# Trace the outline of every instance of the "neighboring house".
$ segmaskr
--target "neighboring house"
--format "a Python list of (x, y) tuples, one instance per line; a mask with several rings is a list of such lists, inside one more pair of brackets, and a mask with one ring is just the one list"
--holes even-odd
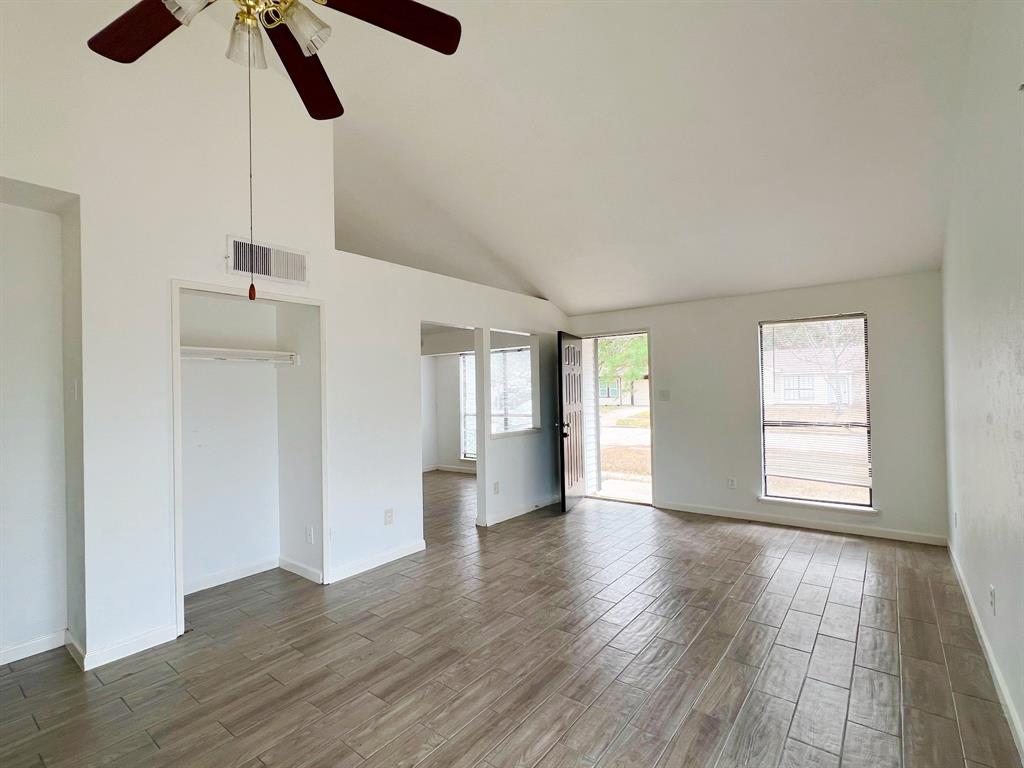
[(816, 418), (831, 421), (866, 421), (865, 382), (865, 368), (862, 350), (851, 348), (827, 360), (813, 350), (781, 349), (766, 352), (761, 376), (765, 407), (776, 406), (773, 410), (778, 414), (783, 411), (789, 419), (812, 421)]
[(600, 405), (639, 405), (646, 406), (650, 405), (650, 393), (649, 378), (633, 381), (632, 386), (623, 382), (621, 376), (610, 379), (603, 379), (599, 381), (598, 388), (599, 401)]

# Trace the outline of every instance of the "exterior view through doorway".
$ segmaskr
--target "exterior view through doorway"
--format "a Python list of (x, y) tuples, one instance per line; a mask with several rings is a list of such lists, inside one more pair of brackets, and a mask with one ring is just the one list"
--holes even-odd
[(610, 499), (648, 504), (652, 503), (651, 389), (648, 334), (643, 332), (587, 338), (583, 340), (583, 360), (587, 495)]

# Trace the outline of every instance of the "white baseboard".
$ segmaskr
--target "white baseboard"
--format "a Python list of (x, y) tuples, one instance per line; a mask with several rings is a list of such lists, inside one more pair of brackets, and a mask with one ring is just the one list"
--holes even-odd
[(176, 625), (170, 625), (150, 631), (129, 639), (97, 650), (87, 650), (82, 661), (81, 665), (84, 670), (91, 670), (153, 647), (177, 639)]
[(225, 570), (185, 582), (184, 591), (186, 595), (260, 573), (279, 567), (280, 559), (271, 559), (262, 561), (245, 566)]
[(964, 595), (987, 661), (993, 675), (994, 682), (1019, 753), (1024, 755), (1024, 724), (1021, 713), (1017, 711), (1008, 689), (1005, 678), (997, 662), (980, 616), (979, 612), (964, 578), (963, 572), (951, 547), (950, 550), (950, 559)]
[(493, 517), (489, 512), (487, 515), (487, 527), (499, 524), (508, 520), (516, 518), (559, 502), (561, 497), (560, 494), (547, 501), (538, 503), (529, 509), (509, 512)]
[(723, 508), (692, 505), (679, 505), (655, 501), (653, 507), (674, 511), (783, 525), (826, 531), (929, 544), (946, 547), (947, 541), (944, 536), (870, 526), (813, 519), (808, 516), (780, 515), (766, 513), (742, 511)]
[(333, 566), (330, 570), (330, 577), (332, 583), (356, 575), (415, 553), (425, 550), (426, 546), (424, 539), (420, 539), (379, 553), (369, 557), (343, 563)]
[(85, 652), (80, 641), (73, 635), (70, 629), (64, 631), (64, 644), (69, 653), (81, 669), (85, 670)]
[(279, 560), (279, 567), (284, 570), (288, 571), (319, 584), (323, 583), (322, 572), (318, 570), (289, 559), (282, 557)]
[(455, 472), (476, 475), (476, 467), (471, 467), (448, 465), (437, 465), (428, 470), (423, 471), (440, 471)]
[(0, 650), (0, 665), (8, 664), (64, 645), (65, 629), (60, 631), (37, 637), (31, 640), (8, 647)]

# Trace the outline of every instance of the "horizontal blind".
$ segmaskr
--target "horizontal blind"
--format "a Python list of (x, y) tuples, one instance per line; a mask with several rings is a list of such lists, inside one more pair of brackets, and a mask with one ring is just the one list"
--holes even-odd
[(522, 347), (491, 351), (491, 408), (492, 434), (525, 430), (533, 427), (533, 404), (531, 351), (529, 347)]
[(463, 353), (459, 355), (460, 367), (460, 432), (461, 456), (465, 459), (477, 459), (476, 432), (476, 389), (475, 355), (471, 353)]
[(866, 316), (859, 315), (760, 324), (764, 483), (767, 496), (864, 505), (871, 505), (871, 464)]

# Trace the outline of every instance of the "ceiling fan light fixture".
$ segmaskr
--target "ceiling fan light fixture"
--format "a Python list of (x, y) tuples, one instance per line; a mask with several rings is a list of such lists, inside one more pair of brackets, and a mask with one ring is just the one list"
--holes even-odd
[(262, 34), (259, 23), (254, 17), (239, 12), (236, 16), (230, 35), (228, 48), (225, 55), (230, 60), (243, 66), (251, 65), (255, 69), (268, 69), (264, 51)]
[(182, 25), (189, 25), (192, 20), (207, 6), (209, 0), (163, 0), (163, 4), (174, 16)]
[(318, 51), (327, 41), (331, 34), (331, 27), (325, 23), (297, 0), (285, 11), (284, 22), (299, 44), (305, 56), (311, 56), (316, 55)]

